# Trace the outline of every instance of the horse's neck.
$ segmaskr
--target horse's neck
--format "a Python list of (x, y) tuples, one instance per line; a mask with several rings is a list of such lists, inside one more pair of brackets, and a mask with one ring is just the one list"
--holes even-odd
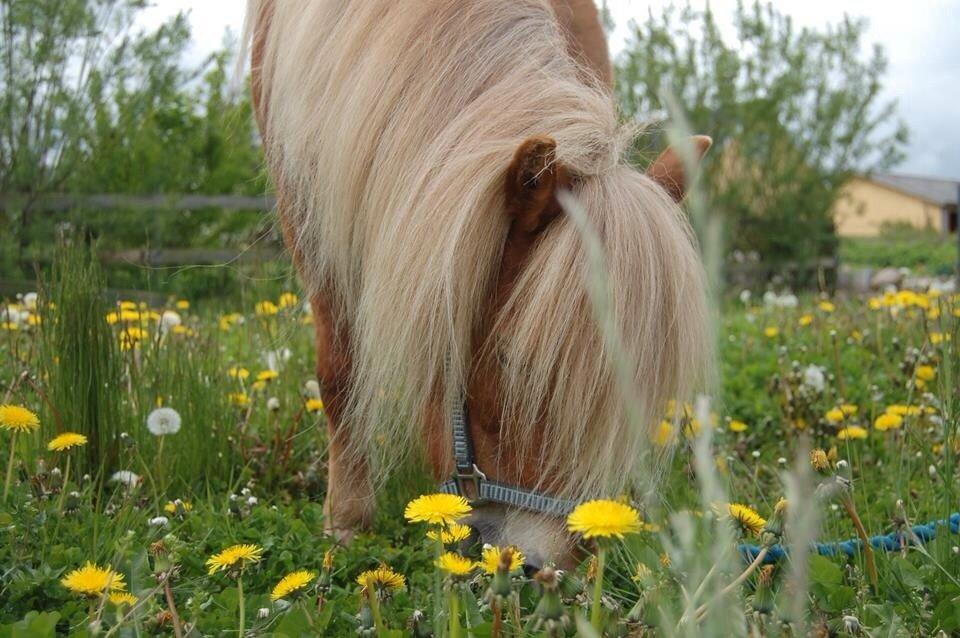
[(568, 40), (568, 45), (571, 55), (589, 68), (607, 86), (612, 86), (612, 72), (607, 44), (601, 21), (600, 14), (593, 0), (550, 0), (555, 12)]

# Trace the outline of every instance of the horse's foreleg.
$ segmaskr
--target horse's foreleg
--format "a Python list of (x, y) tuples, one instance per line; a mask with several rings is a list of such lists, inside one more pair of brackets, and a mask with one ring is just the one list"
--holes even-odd
[(329, 437), (328, 450), (328, 484), (324, 507), (326, 532), (335, 535), (339, 541), (348, 541), (356, 530), (371, 524), (374, 504), (374, 496), (366, 458), (352, 443), (350, 425), (345, 417), (345, 411), (350, 379), (349, 341), (344, 329), (338, 329), (325, 296), (320, 294), (311, 299), (316, 333), (317, 375), (321, 386)]

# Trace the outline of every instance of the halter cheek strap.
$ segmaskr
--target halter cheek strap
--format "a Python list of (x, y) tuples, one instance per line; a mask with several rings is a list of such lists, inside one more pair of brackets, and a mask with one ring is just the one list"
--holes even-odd
[(511, 507), (559, 517), (567, 515), (575, 506), (576, 502), (551, 496), (538, 492), (488, 479), (475, 464), (473, 447), (468, 425), (465, 398), (461, 389), (451, 409), (453, 452), (455, 464), (455, 471), (452, 478), (440, 484), (439, 492), (463, 496), (472, 504), (495, 503)]

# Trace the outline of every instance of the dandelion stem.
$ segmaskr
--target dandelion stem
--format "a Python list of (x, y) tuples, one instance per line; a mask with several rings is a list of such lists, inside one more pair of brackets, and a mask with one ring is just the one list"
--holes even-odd
[(500, 638), (502, 629), (502, 616), (499, 603), (495, 596), (491, 601), (492, 624), (490, 638)]
[(604, 570), (605, 566), (605, 548), (600, 544), (597, 554), (597, 563), (592, 604), (591, 609), (591, 626), (599, 633), (601, 630), (601, 602)]
[(460, 638), (461, 634), (460, 630), (459, 613), (459, 598), (455, 590), (456, 585), (451, 585), (448, 592), (449, 633), (449, 638)]
[(70, 475), (70, 466), (71, 458), (68, 452), (66, 459), (63, 482), (61, 486), (60, 496), (58, 502), (58, 517), (62, 515), (64, 498), (66, 492), (68, 488), (68, 484)]
[(365, 590), (366, 595), (374, 622), (374, 626), (378, 637), (383, 636), (385, 632), (382, 619), (379, 601), (374, 587), (367, 587)]
[(11, 435), (10, 446), (10, 452), (4, 487), (3, 498), (4, 502), (6, 502), (12, 478), (13, 468), (15, 459), (16, 441), (16, 434), (15, 430)]
[(165, 576), (163, 587), (168, 609), (171, 615), (171, 621), (176, 638), (182, 638), (182, 631), (178, 615), (169, 582), (170, 574), (169, 571), (166, 577)]
[(878, 578), (873, 549), (870, 543), (869, 537), (857, 512), (851, 496), (848, 495), (843, 498), (842, 502), (847, 513), (853, 523), (862, 544), (863, 548), (866, 569), (873, 589), (876, 590), (878, 586)]
[(242, 581), (242, 571), (237, 579), (238, 593), (238, 608), (239, 614), (238, 637), (243, 638), (245, 627), (245, 614), (244, 597)]

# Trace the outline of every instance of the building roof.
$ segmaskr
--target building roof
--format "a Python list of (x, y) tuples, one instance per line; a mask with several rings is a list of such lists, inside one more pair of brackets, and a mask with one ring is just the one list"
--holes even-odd
[(884, 173), (878, 173), (871, 176), (870, 180), (874, 182), (915, 196), (942, 206), (949, 205), (956, 205), (958, 201), (958, 192), (960, 192), (960, 181), (907, 175)]

